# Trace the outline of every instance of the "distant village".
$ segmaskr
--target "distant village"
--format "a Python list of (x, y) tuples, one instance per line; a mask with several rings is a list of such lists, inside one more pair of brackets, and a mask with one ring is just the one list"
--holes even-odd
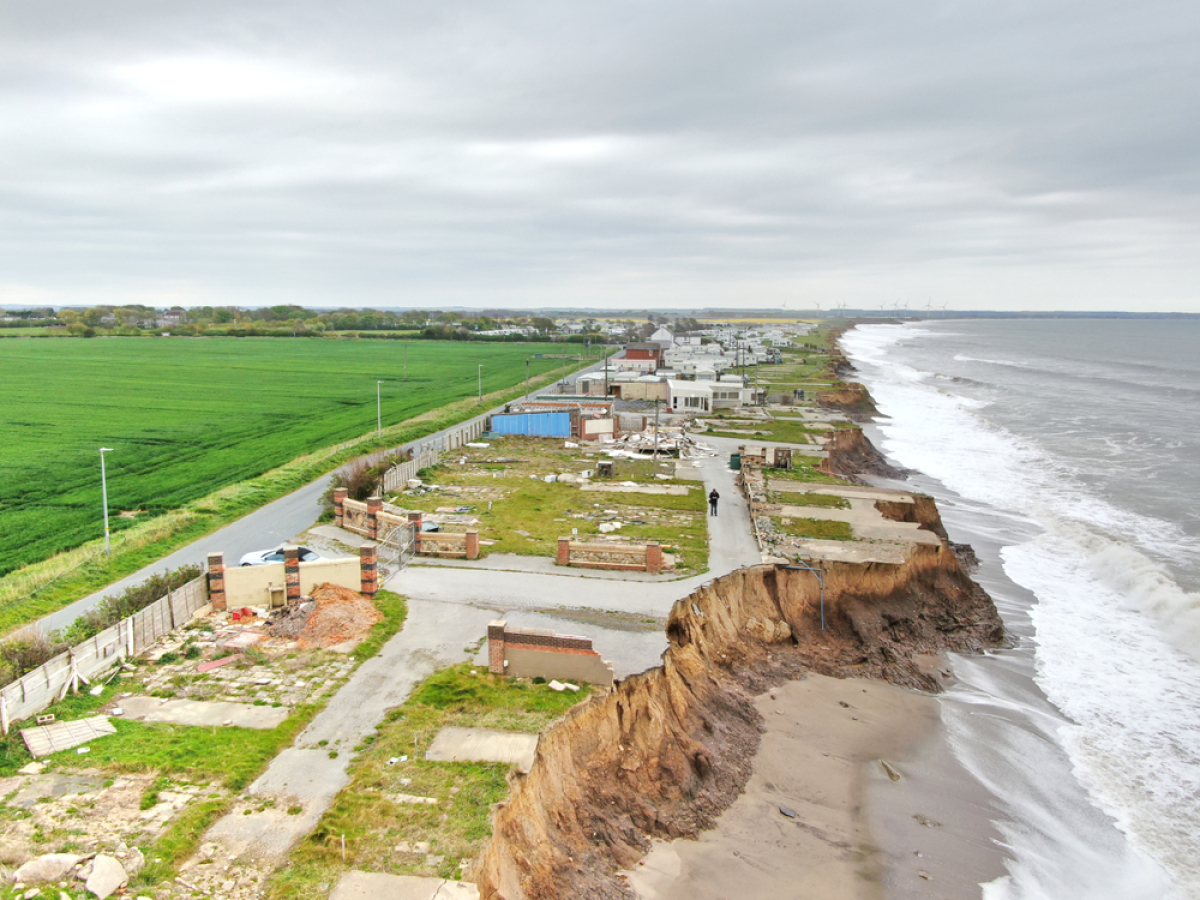
[[(572, 406), (578, 414), (610, 422), (617, 431), (628, 430), (618, 422), (621, 412), (639, 414), (651, 407), (656, 414), (695, 415), (766, 404), (769, 382), (754, 375), (758, 367), (781, 363), (783, 351), (816, 326), (805, 321), (750, 325), (699, 321), (687, 316), (648, 315), (645, 319), (529, 316), (501, 310), (466, 313), (447, 311), (345, 309), (322, 312), (289, 305), (244, 310), (237, 307), (155, 308), (136, 306), (11, 310), (0, 316), (0, 335), (36, 331), (43, 336), (245, 336), (418, 339), (508, 341), (580, 344), (599, 355), (602, 347), (606, 362), (570, 381), (560, 381), (550, 392), (527, 398), (520, 408), (532, 411)], [(643, 420), (626, 423), (637, 431), (647, 423)]]

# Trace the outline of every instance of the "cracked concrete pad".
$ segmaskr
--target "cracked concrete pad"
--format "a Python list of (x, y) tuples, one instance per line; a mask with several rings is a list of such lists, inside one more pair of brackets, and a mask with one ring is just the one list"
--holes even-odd
[(274, 729), (285, 720), (290, 711), (288, 707), (271, 707), (225, 701), (203, 701), (180, 699), (163, 701), (157, 698), (145, 696), (137, 696), (124, 699), (121, 703), (126, 718), (146, 722), (165, 722), (197, 726), (214, 726), (227, 725), (264, 730)]
[(528, 773), (535, 757), (538, 739), (538, 735), (474, 728), (446, 727), (439, 732), (426, 754), (426, 759), (442, 761), (486, 761), (516, 764), (521, 772)]
[(341, 877), (330, 896), (330, 900), (478, 900), (479, 894), (475, 885), (438, 878), (410, 876), (402, 876), (356, 871), (349, 871)]

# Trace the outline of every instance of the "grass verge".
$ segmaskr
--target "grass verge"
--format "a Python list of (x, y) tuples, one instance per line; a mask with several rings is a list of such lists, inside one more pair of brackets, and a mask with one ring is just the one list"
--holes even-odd
[[(484, 668), (461, 664), (431, 675), (404, 704), (392, 711), (350, 769), (351, 783), (343, 789), (314, 831), (293, 853), (286, 867), (277, 871), (268, 887), (267, 900), (307, 900), (327, 897), (331, 886), (349, 869), (460, 879), (464, 865), (478, 853), (490, 833), (490, 809), (507, 795), (507, 764), (428, 761), (421, 752), (444, 726), (483, 727), (537, 733), (589, 693), (586, 686), (579, 694), (551, 691), (547, 685), (490, 675)], [(433, 797), (437, 804), (403, 802), (405, 797)], [(389, 760), (408, 755), (408, 760), (389, 765)]]

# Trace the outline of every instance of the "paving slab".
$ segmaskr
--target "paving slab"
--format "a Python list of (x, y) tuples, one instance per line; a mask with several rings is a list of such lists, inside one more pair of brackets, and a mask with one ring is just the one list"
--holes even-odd
[(426, 753), (426, 759), (440, 761), (461, 761), (514, 763), (522, 773), (528, 773), (536, 755), (538, 735), (477, 728), (446, 727), (439, 732)]
[(76, 747), (103, 736), (115, 733), (116, 729), (109, 721), (107, 716), (96, 716), (67, 722), (58, 722), (48, 725), (25, 729), (21, 733), (25, 743), (31, 754), (36, 758)]
[(617, 483), (594, 483), (582, 484), (579, 490), (584, 491), (615, 493), (632, 493), (656, 495), (669, 495), (684, 496), (688, 494), (690, 487), (685, 485), (671, 485), (635, 484), (629, 485)]
[(201, 701), (185, 699), (164, 700), (147, 696), (127, 697), (121, 701), (124, 717), (142, 722), (162, 722), (198, 726), (216, 726), (225, 725), (264, 730), (273, 729), (283, 722), (290, 712), (290, 708), (263, 706), (227, 701)]
[(429, 877), (401, 876), (352, 870), (341, 877), (330, 896), (330, 900), (478, 900), (479, 892), (474, 884)]

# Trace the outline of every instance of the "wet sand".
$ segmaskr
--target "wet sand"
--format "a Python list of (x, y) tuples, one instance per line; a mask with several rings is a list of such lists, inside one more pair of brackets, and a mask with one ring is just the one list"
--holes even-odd
[(756, 701), (767, 727), (745, 791), (699, 839), (656, 843), (643, 861), (627, 874), (630, 886), (642, 900), (753, 900), (771, 898), (819, 898), (823, 900), (884, 900), (888, 898), (979, 898), (980, 884), (1005, 874), (985, 792), (959, 767), (947, 747), (936, 698), (874, 681), (810, 676), (764, 693)]

